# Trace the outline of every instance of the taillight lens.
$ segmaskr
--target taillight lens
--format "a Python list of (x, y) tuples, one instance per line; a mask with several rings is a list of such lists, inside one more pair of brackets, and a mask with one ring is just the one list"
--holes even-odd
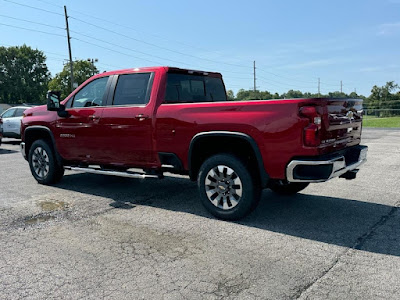
[(318, 112), (316, 107), (312, 106), (303, 106), (305, 107), (301, 107), (299, 113), (301, 117), (305, 117), (309, 120), (309, 124), (304, 129), (304, 145), (310, 147), (316, 147), (320, 145), (320, 136), (319, 134), (321, 129), (322, 119)]

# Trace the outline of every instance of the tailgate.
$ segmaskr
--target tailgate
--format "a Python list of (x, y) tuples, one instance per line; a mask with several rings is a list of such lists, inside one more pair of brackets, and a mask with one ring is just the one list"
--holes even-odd
[(321, 139), (321, 148), (329, 148), (333, 147), (337, 150), (360, 144), (361, 138), (362, 122), (363, 110), (362, 106), (363, 100), (359, 99), (325, 99), (326, 105), (324, 108), (323, 125)]

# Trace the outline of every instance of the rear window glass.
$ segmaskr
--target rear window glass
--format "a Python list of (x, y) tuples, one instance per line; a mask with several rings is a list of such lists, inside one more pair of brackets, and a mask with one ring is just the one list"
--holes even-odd
[(165, 101), (167, 103), (174, 103), (197, 102), (203, 102), (226, 101), (227, 99), (224, 86), (221, 78), (193, 75), (168, 73)]
[(151, 73), (141, 73), (139, 74), (127, 74), (119, 76), (114, 96), (113, 105), (137, 105), (146, 104), (149, 102), (150, 94), (150, 90), (149, 86), (151, 75)]

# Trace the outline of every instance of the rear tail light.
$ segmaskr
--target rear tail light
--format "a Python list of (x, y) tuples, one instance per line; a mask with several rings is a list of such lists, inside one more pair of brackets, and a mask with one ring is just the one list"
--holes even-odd
[(321, 126), (322, 122), (321, 115), (319, 115), (316, 107), (312, 106), (303, 106), (305, 107), (301, 107), (299, 113), (301, 117), (305, 117), (309, 120), (309, 124), (304, 129), (304, 145), (310, 147), (316, 147), (320, 145), (320, 134)]

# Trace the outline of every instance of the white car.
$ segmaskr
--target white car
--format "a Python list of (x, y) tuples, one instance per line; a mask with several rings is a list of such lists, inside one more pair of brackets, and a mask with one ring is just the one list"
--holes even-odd
[(1, 114), (0, 117), (2, 119), (3, 125), (2, 123), (3, 130), (2, 135), (3, 133), (3, 137), (14, 138), (20, 139), (21, 138), (20, 134), (21, 120), (23, 116), (24, 111), (29, 108), (31, 107), (28, 106), (16, 106), (18, 107), (13, 107), (8, 109)]

